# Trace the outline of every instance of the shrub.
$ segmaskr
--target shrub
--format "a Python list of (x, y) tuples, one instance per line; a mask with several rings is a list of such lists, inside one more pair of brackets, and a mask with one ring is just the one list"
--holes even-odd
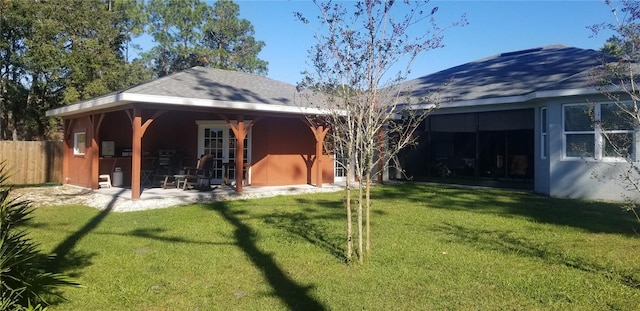
[(37, 244), (27, 236), (27, 231), (22, 225), (30, 219), (30, 214), (33, 210), (31, 201), (8, 197), (12, 189), (4, 184), (7, 179), (6, 167), (5, 163), (0, 163), (0, 310), (42, 310), (48, 303), (44, 296), (51, 295), (61, 297), (54, 290), (61, 286), (73, 286), (78, 284), (71, 281), (65, 276), (50, 270), (53, 265), (50, 264), (51, 258), (40, 251)]

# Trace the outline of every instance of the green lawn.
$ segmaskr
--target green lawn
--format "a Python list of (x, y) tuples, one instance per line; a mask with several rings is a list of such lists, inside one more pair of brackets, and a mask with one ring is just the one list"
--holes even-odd
[(63, 293), (69, 300), (56, 303), (53, 310), (350, 310), (640, 310), (640, 239), (635, 231), (640, 225), (617, 205), (550, 198), (515, 192), (407, 184), (396, 186), (384, 186), (375, 188), (372, 221), (372, 256), (364, 265), (345, 264), (344, 257), (343, 193), (304, 195), (198, 205), (131, 213), (107, 213), (81, 206), (39, 207), (28, 227), (43, 249), (62, 255), (56, 263), (59, 270), (73, 276), (84, 287), (65, 289)]

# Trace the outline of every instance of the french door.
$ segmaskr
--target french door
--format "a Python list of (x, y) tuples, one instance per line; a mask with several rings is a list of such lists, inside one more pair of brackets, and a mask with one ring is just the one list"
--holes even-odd
[[(226, 122), (222, 121), (197, 121), (198, 127), (198, 148), (197, 152), (198, 156), (209, 154), (214, 156), (213, 171), (211, 182), (215, 184), (220, 184), (224, 182), (225, 177), (230, 181), (235, 180), (236, 172), (235, 166), (236, 158), (236, 140), (233, 132)], [(244, 140), (243, 159), (243, 163), (250, 163), (251, 151), (251, 129)]]
[(337, 154), (333, 154), (334, 162), (334, 182), (345, 182), (347, 177), (347, 171), (345, 167), (344, 166), (345, 161), (344, 158)]

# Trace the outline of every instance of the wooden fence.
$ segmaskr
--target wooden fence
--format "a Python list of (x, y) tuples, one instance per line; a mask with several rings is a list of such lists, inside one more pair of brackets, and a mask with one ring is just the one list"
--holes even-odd
[(49, 183), (62, 183), (62, 169), (63, 147), (62, 142), (54, 141), (0, 141), (0, 163), (4, 162), (6, 172), (12, 174), (6, 183), (14, 185), (36, 184)]

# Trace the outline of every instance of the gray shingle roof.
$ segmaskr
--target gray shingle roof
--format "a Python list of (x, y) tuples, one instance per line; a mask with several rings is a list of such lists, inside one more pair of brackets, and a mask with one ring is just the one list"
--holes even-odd
[(69, 116), (122, 107), (134, 102), (152, 103), (178, 109), (185, 106), (220, 109), (226, 109), (294, 114), (302, 114), (307, 113), (320, 114), (325, 113), (319, 106), (321, 102), (309, 91), (297, 92), (296, 86), (262, 76), (240, 72), (200, 67), (194, 67), (186, 70), (126, 89), (47, 111), (47, 116)]
[(296, 87), (287, 83), (275, 80), (262, 76), (241, 72), (201, 67), (195, 67), (146, 83), (136, 86), (124, 91), (128, 93), (206, 99), (210, 100), (283, 105), (301, 105), (296, 102)]
[(602, 64), (603, 54), (594, 50), (556, 45), (548, 46), (513, 52), (504, 53), (451, 68), (429, 75), (404, 82), (400, 85), (402, 89), (411, 90), (413, 96), (424, 97), (435, 90), (440, 89), (439, 97), (444, 101), (463, 101), (525, 95), (533, 92), (545, 90), (556, 90), (570, 88), (585, 88), (591, 86), (590, 82), (585, 73), (595, 67)]

